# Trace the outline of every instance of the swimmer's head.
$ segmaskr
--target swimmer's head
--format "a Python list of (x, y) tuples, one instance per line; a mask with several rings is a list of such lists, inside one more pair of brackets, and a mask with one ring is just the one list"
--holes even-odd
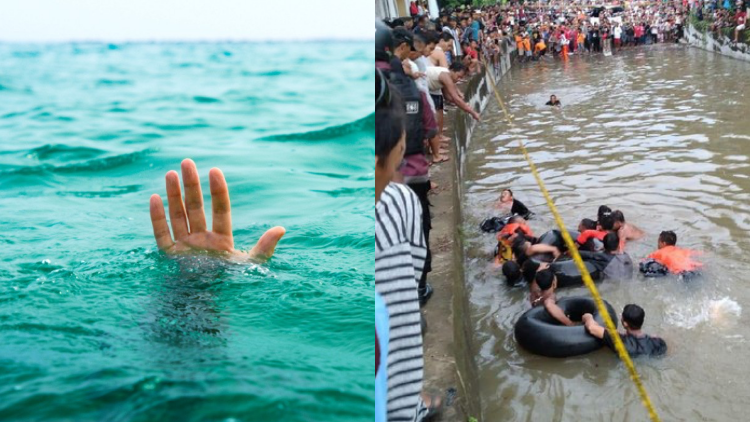
[(553, 271), (548, 269), (536, 272), (535, 281), (540, 289), (543, 292), (556, 287), (556, 278)]
[(521, 216), (519, 215), (515, 215), (508, 220), (508, 224), (526, 224), (526, 220)]
[(603, 216), (611, 214), (612, 210), (607, 206), (605, 205), (603, 205), (598, 208), (597, 218), (599, 222)]
[(639, 306), (635, 304), (629, 304), (624, 307), (622, 314), (622, 321), (626, 328), (632, 330), (640, 330), (643, 324), (645, 317), (645, 311)]
[(504, 189), (501, 194), (501, 201), (504, 202), (508, 202), (512, 200), (513, 198), (513, 194), (511, 190), (509, 189)]
[(610, 232), (605, 236), (603, 240), (604, 250), (609, 253), (613, 252), (617, 250), (620, 242), (619, 237), (616, 232)]
[(578, 231), (581, 232), (588, 230), (595, 230), (596, 228), (596, 222), (590, 219), (586, 218), (584, 218), (579, 224)]
[(510, 286), (514, 285), (521, 281), (522, 277), (521, 267), (514, 261), (506, 261), (502, 266), (502, 273), (506, 279), (506, 283)]
[(556, 103), (557, 99), (556, 95), (551, 95), (550, 97), (550, 101), (554, 103), (555, 101)]
[(599, 221), (599, 225), (600, 225), (602, 230), (609, 231), (614, 230), (614, 225), (615, 221), (611, 214), (606, 214), (601, 217)]
[(676, 234), (672, 231), (664, 231), (660, 233), (658, 240), (658, 249), (666, 246), (672, 246), (676, 245), (677, 238)]
[(619, 210), (616, 210), (611, 213), (615, 223), (615, 230), (619, 230), (625, 223), (625, 218), (623, 213)]

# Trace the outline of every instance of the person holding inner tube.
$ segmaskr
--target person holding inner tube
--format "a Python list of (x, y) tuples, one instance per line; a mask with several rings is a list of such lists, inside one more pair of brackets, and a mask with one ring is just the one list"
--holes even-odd
[(619, 250), (623, 253), (626, 242), (638, 240), (642, 238), (645, 234), (641, 229), (625, 221), (624, 214), (619, 209), (611, 213), (614, 220), (614, 229), (617, 233), (620, 240), (620, 245)]
[[(645, 317), (645, 311), (639, 306), (635, 304), (629, 304), (624, 307), (621, 317), (622, 324), (625, 329), (625, 333), (618, 333), (627, 351), (631, 357), (642, 356), (657, 356), (664, 355), (667, 351), (667, 344), (662, 338), (645, 334), (641, 330)], [(592, 314), (586, 313), (582, 317), (587, 332), (593, 336), (602, 340), (611, 350), (616, 351), (614, 343), (607, 330), (595, 321)]]
[(541, 243), (533, 244), (522, 235), (516, 233), (511, 237), (512, 241), (511, 247), (514, 259), (519, 265), (523, 266), (525, 261), (536, 255), (550, 253), (555, 260), (561, 255), (561, 251), (555, 246)]
[(692, 256), (701, 253), (697, 251), (676, 247), (677, 235), (672, 231), (664, 231), (660, 233), (657, 244), (658, 250), (648, 255), (647, 259), (640, 264), (640, 271), (648, 277), (662, 276), (670, 273), (680, 275), (688, 275), (693, 274), (702, 267), (702, 263), (693, 260)]
[(534, 235), (531, 229), (528, 225), (525, 219), (522, 216), (518, 215), (510, 218), (505, 226), (498, 232), (497, 236), (498, 244), (495, 250), (495, 256), (494, 261), (495, 265), (499, 265), (506, 261), (510, 261), (512, 258), (512, 250), (511, 248), (513, 236), (522, 236), (528, 239), (534, 239)]
[(557, 281), (554, 272), (548, 268), (537, 272), (534, 281), (530, 286), (530, 299), (532, 307), (542, 305), (549, 314), (563, 325), (571, 326), (575, 324), (564, 312), (557, 304), (557, 299), (555, 294), (555, 290), (557, 286)]

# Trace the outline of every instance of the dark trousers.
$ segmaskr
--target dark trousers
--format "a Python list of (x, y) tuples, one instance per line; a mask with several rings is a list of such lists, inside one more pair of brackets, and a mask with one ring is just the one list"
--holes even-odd
[(427, 251), (424, 270), (418, 285), (420, 292), (424, 291), (426, 284), (427, 273), (431, 272), (431, 251), (429, 239), (429, 236), (431, 228), (431, 220), (430, 205), (428, 195), (431, 185), (429, 181), (425, 182), (417, 183), (409, 183), (408, 185), (415, 193), (419, 199), (422, 210), (422, 217), (423, 229)]

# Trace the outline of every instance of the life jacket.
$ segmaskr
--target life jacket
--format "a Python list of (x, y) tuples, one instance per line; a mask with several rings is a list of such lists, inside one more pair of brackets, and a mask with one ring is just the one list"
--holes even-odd
[(495, 262), (499, 264), (512, 259), (512, 251), (511, 244), (507, 237), (509, 237), (519, 229), (528, 237), (534, 237), (532, 230), (528, 226), (516, 223), (512, 223), (504, 226), (497, 236), (498, 242), (495, 252)]
[(423, 106), (421, 92), (413, 80), (403, 72), (391, 71), (389, 80), (391, 84), (399, 93), (405, 106), (406, 116), (406, 148), (405, 155), (410, 155), (420, 153), (424, 153), (424, 140), (425, 138), (423, 120)]
[(691, 255), (697, 254), (699, 252), (691, 250), (679, 248), (675, 246), (666, 246), (654, 252), (647, 257), (654, 260), (668, 268), (671, 273), (677, 274), (689, 271), (693, 271), (701, 267), (702, 264), (691, 259)]
[(607, 231), (591, 230), (585, 230), (580, 234), (576, 240), (581, 245), (586, 243), (590, 238), (594, 238), (600, 241), (603, 241), (608, 232)]

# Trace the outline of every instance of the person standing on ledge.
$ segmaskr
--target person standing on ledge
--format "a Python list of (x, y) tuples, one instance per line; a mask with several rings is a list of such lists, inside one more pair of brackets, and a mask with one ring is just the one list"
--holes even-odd
[(545, 105), (550, 106), (561, 106), (561, 104), (559, 100), (557, 99), (556, 95), (552, 95), (551, 94), (550, 99)]

